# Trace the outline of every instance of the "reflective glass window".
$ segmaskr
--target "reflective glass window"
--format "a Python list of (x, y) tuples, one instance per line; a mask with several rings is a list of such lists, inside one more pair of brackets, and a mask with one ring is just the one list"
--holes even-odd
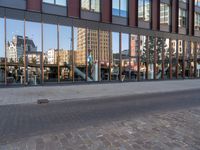
[(83, 10), (87, 10), (93, 12), (100, 12), (100, 0), (81, 0), (81, 7)]
[(59, 26), (59, 57), (60, 75), (60, 81), (72, 81), (73, 79), (73, 59), (72, 42), (72, 28), (67, 26)]
[(129, 62), (130, 64), (129, 60), (130, 56), (129, 58), (130, 54), (129, 45), (129, 35), (124, 33), (122, 35), (122, 44), (121, 42), (122, 46), (121, 54), (122, 56), (121, 55), (122, 61), (121, 60), (122, 71), (122, 80), (129, 80), (129, 68), (130, 70)]
[(170, 14), (169, 5), (164, 3), (161, 3), (160, 6), (160, 24), (162, 24), (169, 25), (170, 23), (169, 22), (170, 18)]
[(0, 18), (0, 84), (6, 83), (5, 82), (5, 49), (4, 34), (5, 36), (4, 27), (4, 19), (2, 18)]
[(43, 54), (44, 72), (44, 81), (47, 82), (57, 82), (58, 80), (58, 51), (57, 34), (57, 27), (56, 25), (48, 24), (43, 24), (43, 50), (44, 56)]
[(194, 29), (196, 30), (200, 30), (200, 13), (195, 12), (195, 20)]
[(183, 28), (187, 27), (187, 18), (188, 20), (187, 15), (187, 10), (180, 8), (179, 9), (179, 27), (185, 27)]
[(66, 0), (43, 0), (43, 2), (56, 5), (65, 6), (66, 6)]
[(110, 64), (110, 58), (109, 60), (110, 54), (110, 36), (108, 31), (100, 31), (99, 36), (100, 34), (99, 40), (100, 38), (100, 45), (99, 56), (100, 66), (100, 70), (101, 80), (110, 80), (110, 70), (109, 72)]
[(6, 31), (7, 35), (6, 44), (6, 49), (7, 67), (7, 83), (10, 84), (23, 84), (25, 83), (24, 64), (24, 22), (19, 20), (7, 19), (6, 22)]
[(115, 16), (127, 17), (128, 10), (127, 12), (128, 9), (127, 6), (128, 8), (127, 0), (112, 0), (112, 5), (113, 3), (112, 8), (112, 14)]
[(74, 72), (74, 80), (77, 81), (86, 81), (87, 77), (86, 79), (86, 59), (87, 61), (86, 54), (86, 29), (84, 28), (74, 28), (74, 60), (75, 58), (74, 63), (75, 63)]
[(130, 65), (129, 76), (131, 80), (135, 81), (137, 80), (138, 68), (138, 48), (139, 50), (138, 43), (138, 36), (133, 34), (131, 34), (130, 45)]
[(151, 13), (151, 6), (150, 8), (151, 3), (150, 0), (139, 0), (138, 3), (138, 18), (145, 21), (150, 21)]
[(26, 68), (27, 66), (26, 72), (27, 80), (30, 85), (36, 85), (41, 83), (42, 76), (41, 72), (42, 68), (42, 48), (41, 44), (42, 40), (41, 35), (41, 23), (32, 22), (26, 21), (26, 62)]
[(111, 80), (120, 80), (120, 55), (119, 40), (119, 33), (117, 32), (112, 32), (112, 56), (111, 71)]

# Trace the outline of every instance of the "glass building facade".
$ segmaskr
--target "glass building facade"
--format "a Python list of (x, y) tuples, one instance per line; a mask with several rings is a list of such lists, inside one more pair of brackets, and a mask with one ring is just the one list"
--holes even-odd
[[(93, 21), (85, 24), (80, 22), (75, 22), (80, 19), (64, 21), (64, 17), (59, 18), (57, 15), (45, 15), (39, 19), (36, 18), (42, 14), (35, 12), (32, 19), (27, 14), (22, 17), (15, 17), (6, 13), (0, 17), (0, 84), (3, 85), (39, 85), (49, 83), (62, 83), (95, 82), (118, 81), (134, 81), (157, 80), (183, 79), (188, 78), (200, 78), (200, 42), (196, 39), (186, 37), (188, 34), (178, 37), (179, 34), (168, 36), (161, 34), (165, 32), (156, 33), (147, 31), (138, 26), (139, 32), (136, 30), (125, 30), (125, 26), (119, 25), (120, 29), (115, 26), (107, 28), (105, 26), (99, 27), (91, 25)], [(152, 6), (151, 1), (145, 0), (138, 0), (138, 20), (142, 20), (151, 23), (152, 11)], [(120, 0), (112, 0), (111, 16), (116, 16), (128, 18), (129, 12), (128, 1)], [(159, 3), (160, 16), (159, 14), (160, 24), (172, 26), (171, 7), (168, 3)], [(81, 0), (81, 5), (80, 10), (86, 10), (92, 12), (101, 12), (101, 0)], [(188, 10), (179, 7), (178, 12), (178, 27), (183, 28), (188, 28)], [(68, 1), (55, 0), (51, 1), (43, 0), (44, 3), (66, 6)], [(199, 29), (199, 12), (195, 10), (194, 17), (194, 31)], [(198, 5), (198, 1), (195, 1), (194, 6)]]

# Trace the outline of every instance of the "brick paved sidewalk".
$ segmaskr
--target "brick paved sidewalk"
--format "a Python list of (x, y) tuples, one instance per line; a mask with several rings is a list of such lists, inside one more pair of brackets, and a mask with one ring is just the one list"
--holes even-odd
[(35, 103), (38, 99), (61, 100), (89, 99), (91, 98), (119, 96), (137, 94), (158, 93), (163, 92), (167, 92), (178, 91), (183, 90), (196, 89), (200, 88), (200, 80), (196, 79), (194, 80), (176, 80), (172, 81), (142, 82), (115, 83), (99, 84), (88, 84), (80, 85), (58, 86), (42, 86), (32, 87), (10, 88), (0, 88), (0, 105), (14, 104), (31, 103)]
[(146, 115), (142, 117), (134, 118), (133, 117), (127, 120), (114, 121), (97, 126), (90, 126), (78, 129), (79, 130), (64, 130), (61, 132), (48, 134), (44, 135), (36, 136), (24, 139), (15, 143), (10, 143), (6, 145), (0, 145), (0, 150), (200, 150), (200, 107), (197, 108), (193, 108), (173, 111), (162, 113), (156, 114)]

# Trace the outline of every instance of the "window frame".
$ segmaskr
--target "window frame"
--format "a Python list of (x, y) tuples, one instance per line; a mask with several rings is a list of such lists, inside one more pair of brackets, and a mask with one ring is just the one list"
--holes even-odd
[(59, 4), (58, 5), (57, 0), (52, 0), (53, 2), (54, 3), (50, 2), (45, 1), (47, 0), (42, 0), (43, 3), (54, 5), (59, 6), (63, 6), (63, 7), (67, 6), (68, 0), (64, 0), (65, 4), (61, 5), (63, 4)]
[[(138, 3), (138, 20), (142, 20), (146, 22), (151, 22), (151, 16), (152, 14), (151, 9), (151, 5), (152, 1), (151, 0), (139, 0)], [(148, 9), (147, 7), (146, 9), (146, 5), (148, 5), (149, 2), (149, 9), (148, 13), (149, 11), (149, 16), (147, 17), (146, 13)], [(142, 3), (141, 7), (142, 5), (142, 14), (140, 17), (139, 13), (140, 15), (139, 11), (140, 13), (140, 3)], [(148, 1), (148, 3), (146, 2)]]
[(117, 10), (118, 8), (118, 14), (114, 14), (113, 12), (114, 6), (113, 8), (114, 4), (113, 6), (113, 0), (112, 1), (112, 16), (114, 16), (126, 18), (128, 17), (128, 0), (126, 0), (126, 11), (125, 9), (126, 15), (123, 15), (122, 10), (123, 12), (122, 5), (122, 1), (125, 1), (123, 0), (118, 0), (117, 4), (118, 3), (117, 7), (118, 6)]
[[(87, 0), (89, 8), (89, 9), (83, 7), (83, 0), (81, 0), (81, 10), (86, 11), (97, 13), (100, 13), (101, 9), (100, 5), (101, 6), (100, 2), (101, 4), (101, 0), (98, 0), (99, 2), (98, 10), (92, 8), (92, 1), (94, 0)], [(95, 1), (96, 1), (97, 0), (95, 0)]]

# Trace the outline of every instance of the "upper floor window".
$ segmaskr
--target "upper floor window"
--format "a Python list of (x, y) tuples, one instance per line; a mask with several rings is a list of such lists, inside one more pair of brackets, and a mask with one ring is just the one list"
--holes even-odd
[(185, 9), (179, 8), (179, 27), (185, 27), (183, 28), (187, 27), (187, 11)]
[(179, 2), (183, 2), (186, 3), (188, 1), (186, 0), (179, 0)]
[(128, 13), (127, 8), (127, 0), (112, 0), (112, 14), (115, 16), (127, 17), (127, 11)]
[(195, 12), (195, 22), (194, 29), (196, 30), (200, 30), (200, 13)]
[(43, 2), (56, 5), (66, 6), (66, 0), (43, 0)]
[(94, 12), (100, 12), (100, 0), (81, 0), (81, 6), (82, 10), (86, 10)]
[(200, 8), (200, 0), (195, 0), (195, 6), (199, 6)]
[(162, 3), (160, 5), (160, 24), (164, 24), (169, 25), (170, 24), (169, 19), (170, 21), (170, 8), (168, 4)]
[(143, 20), (146, 21), (150, 21), (151, 9), (150, 4), (151, 6), (150, 0), (139, 0), (138, 3), (138, 18)]

